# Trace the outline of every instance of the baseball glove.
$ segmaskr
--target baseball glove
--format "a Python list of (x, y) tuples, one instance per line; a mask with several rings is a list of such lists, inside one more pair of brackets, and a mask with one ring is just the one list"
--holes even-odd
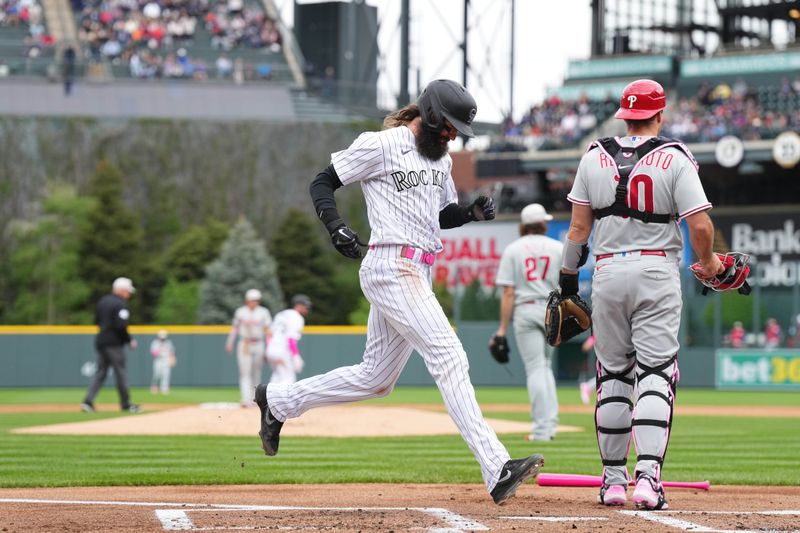
[(709, 289), (719, 292), (733, 290), (737, 290), (740, 294), (747, 295), (751, 293), (751, 288), (747, 281), (747, 278), (750, 272), (749, 262), (750, 256), (743, 253), (732, 252), (725, 254), (716, 254), (719, 259), (722, 263), (725, 269), (723, 272), (711, 278), (706, 278), (702, 277), (703, 270), (700, 262), (693, 263), (689, 268), (700, 283), (704, 285), (702, 295), (706, 295)]
[(495, 335), (490, 339), (489, 346), (489, 350), (493, 358), (500, 364), (505, 364), (509, 362), (509, 356), (510, 350), (506, 336)]
[(562, 296), (558, 290), (554, 290), (550, 294), (546, 305), (545, 332), (548, 344), (552, 346), (557, 346), (591, 327), (592, 323), (591, 314), (591, 309), (587, 303), (577, 295)]

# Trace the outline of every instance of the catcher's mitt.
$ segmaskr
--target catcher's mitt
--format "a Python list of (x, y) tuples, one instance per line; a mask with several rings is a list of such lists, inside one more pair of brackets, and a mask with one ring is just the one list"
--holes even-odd
[(750, 256), (743, 253), (732, 252), (725, 254), (716, 254), (719, 259), (725, 268), (723, 272), (711, 278), (702, 278), (702, 264), (698, 262), (692, 264), (689, 268), (698, 280), (704, 287), (701, 294), (706, 295), (709, 289), (720, 292), (731, 290), (737, 290), (740, 294), (747, 295), (751, 293), (751, 288), (747, 281), (747, 278), (750, 272), (749, 262)]
[(591, 327), (592, 323), (591, 314), (591, 309), (587, 303), (577, 295), (562, 296), (557, 289), (550, 293), (546, 306), (545, 331), (548, 344), (552, 346), (557, 346)]
[(493, 358), (500, 364), (505, 364), (509, 362), (509, 356), (510, 350), (506, 336), (495, 335), (490, 339), (489, 346), (489, 350)]

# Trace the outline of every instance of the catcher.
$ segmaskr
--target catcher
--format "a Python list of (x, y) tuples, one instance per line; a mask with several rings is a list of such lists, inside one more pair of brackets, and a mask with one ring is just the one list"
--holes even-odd
[(531, 405), (532, 431), (526, 439), (537, 441), (548, 441), (554, 438), (558, 423), (558, 404), (555, 379), (552, 368), (552, 349), (546, 341), (547, 329), (545, 325), (546, 306), (548, 294), (556, 288), (563, 246), (561, 242), (546, 236), (548, 222), (553, 219), (540, 204), (530, 204), (521, 211), (520, 238), (508, 245), (502, 255), (496, 279), (496, 285), (502, 288), (500, 307), (500, 325), (489, 345), (492, 356), (501, 364), (509, 361), (509, 351), (506, 333), (513, 312), (514, 335), (525, 368), (527, 388)]
[[(588, 238), (594, 227), (593, 247), (596, 263), (592, 284), (593, 328), (597, 361), (597, 401), (595, 420), (604, 480), (597, 499), (603, 505), (625, 505), (629, 480), (627, 461), (631, 436), (637, 452), (633, 501), (640, 509), (653, 510), (666, 509), (668, 505), (660, 477), (669, 441), (678, 376), (678, 339), (682, 302), (678, 265), (683, 244), (679, 221), (686, 221), (693, 250), (701, 261), (692, 269), (697, 277), (721, 289), (723, 283), (715, 277), (727, 270), (712, 249), (714, 227), (706, 211), (711, 208), (698, 175), (699, 166), (688, 149), (678, 140), (659, 137), (666, 100), (663, 88), (652, 80), (636, 80), (624, 88), (615, 117), (626, 121), (627, 136), (601, 139), (591, 144), (581, 160), (568, 200), (574, 205), (561, 267), (559, 298), (568, 299), (578, 292), (578, 271), (586, 258)], [(561, 324), (561, 336), (576, 325)]]

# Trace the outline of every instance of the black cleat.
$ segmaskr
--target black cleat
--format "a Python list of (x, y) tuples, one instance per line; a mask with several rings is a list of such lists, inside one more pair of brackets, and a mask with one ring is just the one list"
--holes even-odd
[(510, 460), (504, 465), (499, 479), (495, 487), (491, 492), (491, 496), (497, 505), (502, 505), (509, 499), (514, 496), (519, 485), (525, 482), (529, 479), (536, 477), (544, 463), (544, 459), (542, 455), (536, 454), (523, 459)]
[(277, 454), (279, 445), (279, 437), (283, 422), (278, 421), (272, 414), (268, 407), (267, 398), (267, 386), (264, 384), (259, 384), (255, 390), (255, 401), (260, 410), (261, 420), (261, 428), (259, 432), (262, 443), (262, 447), (266, 455), (273, 456)]

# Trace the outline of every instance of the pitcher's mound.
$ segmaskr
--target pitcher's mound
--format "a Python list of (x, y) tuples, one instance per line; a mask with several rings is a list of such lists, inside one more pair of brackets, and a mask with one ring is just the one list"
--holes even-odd
[[(233, 409), (226, 405), (209, 407), (186, 407), (165, 411), (110, 419), (29, 427), (14, 429), (14, 433), (89, 435), (193, 435), (254, 436), (259, 430), (259, 408)], [(334, 406), (310, 410), (298, 418), (290, 420), (283, 428), (281, 436), (348, 437), (420, 436), (458, 434), (457, 428), (447, 414), (406, 407), (361, 406)], [(530, 431), (530, 423), (491, 419), (486, 419), (496, 433), (526, 433)], [(569, 432), (582, 431), (578, 426), (559, 426), (558, 432)]]

